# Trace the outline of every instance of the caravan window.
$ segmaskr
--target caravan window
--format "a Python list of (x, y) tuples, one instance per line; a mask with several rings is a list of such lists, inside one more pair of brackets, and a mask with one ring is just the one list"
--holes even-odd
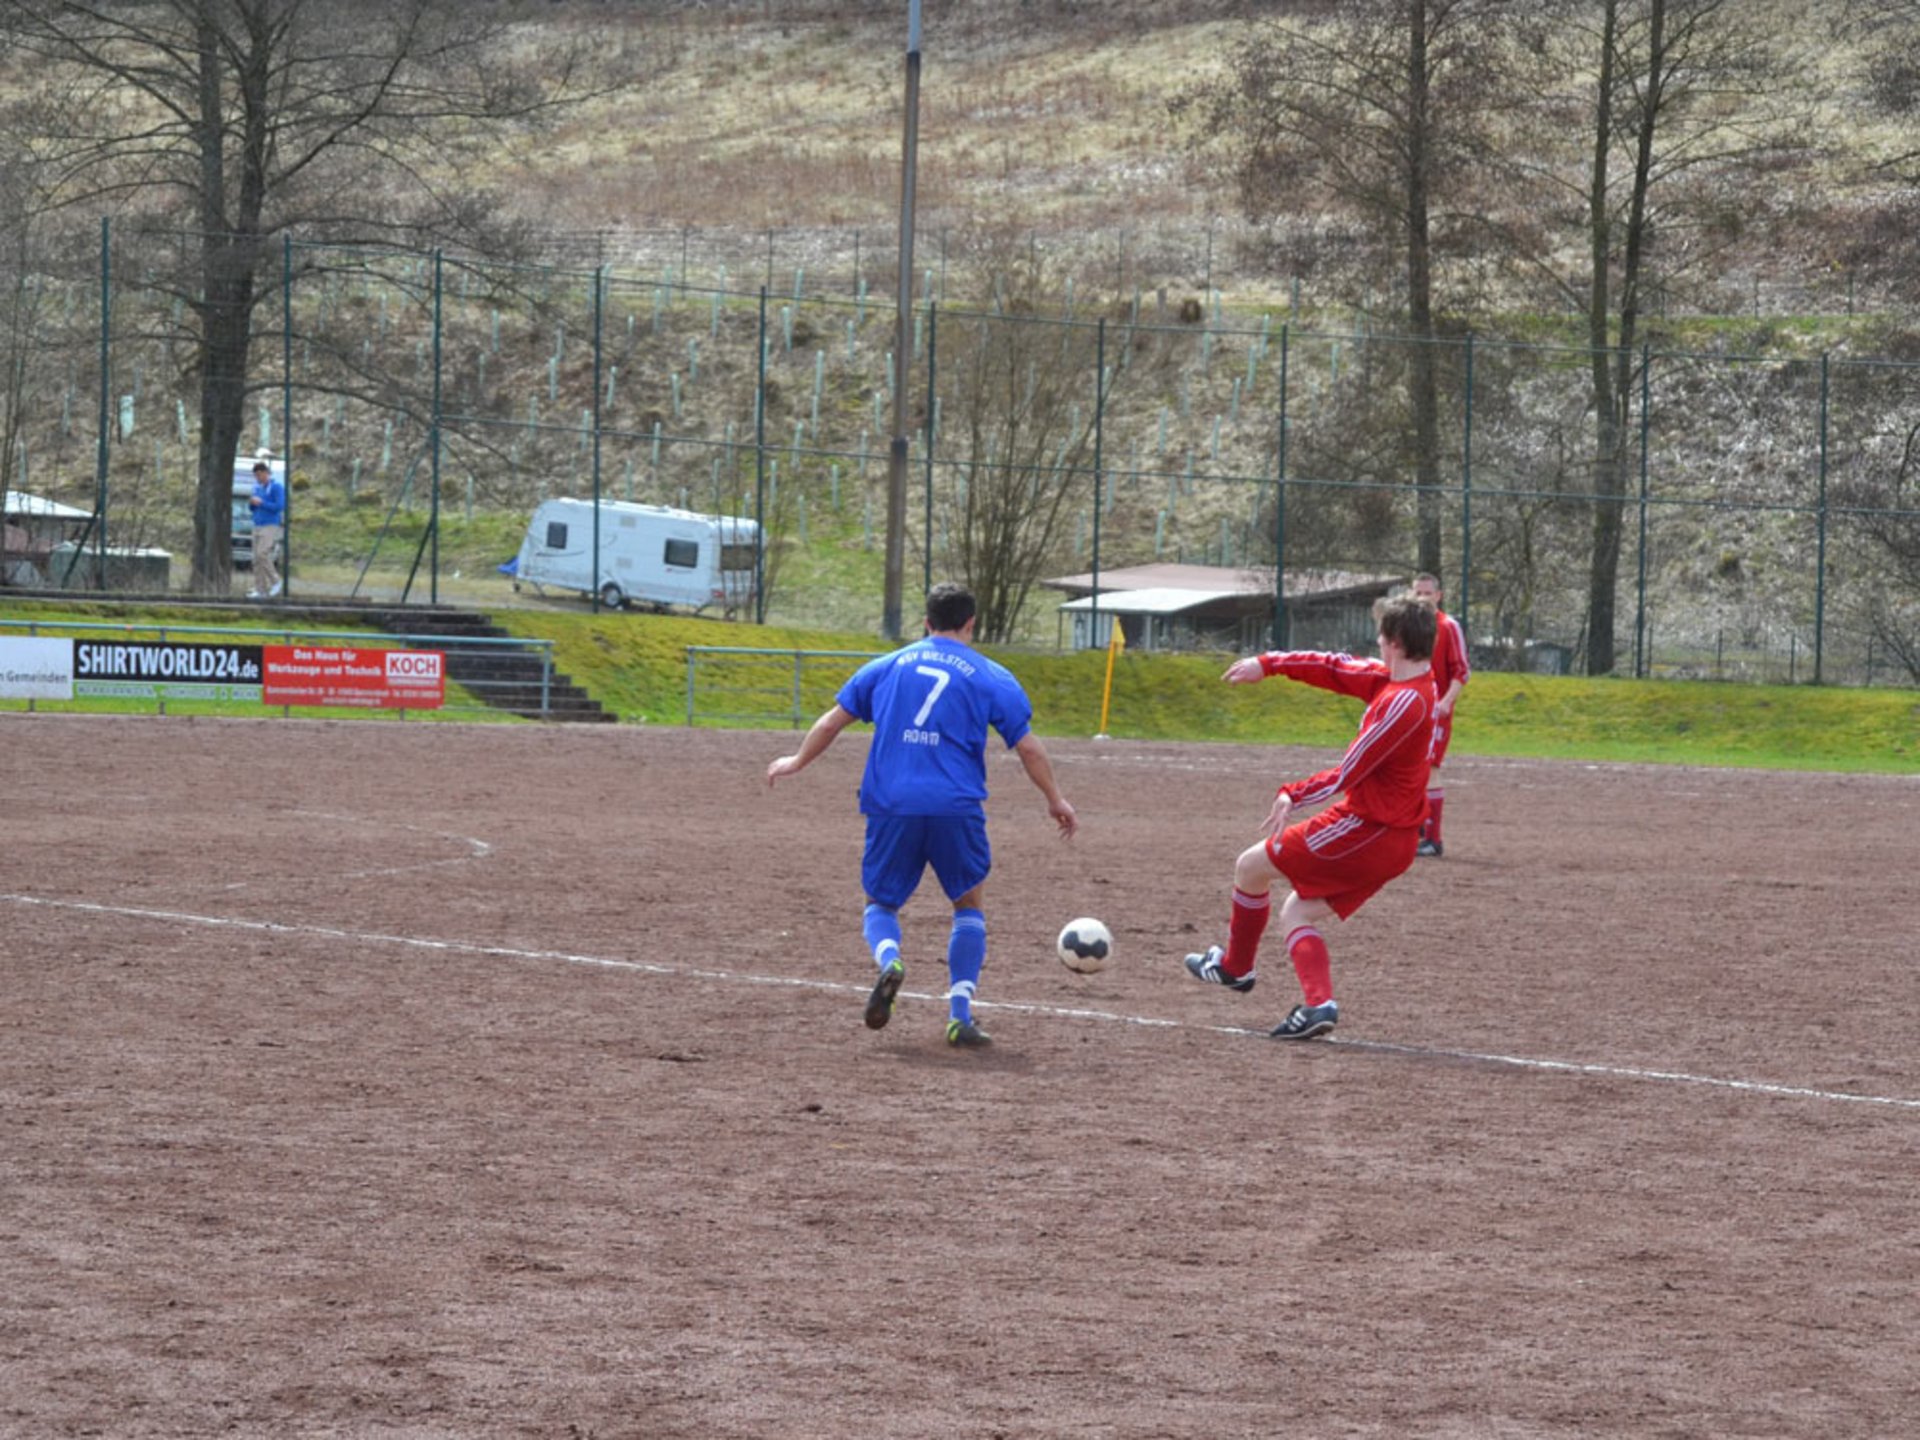
[(699, 546), (697, 541), (682, 539), (668, 539), (665, 543), (665, 564), (672, 567), (695, 568), (698, 564)]
[(554, 550), (565, 550), (567, 543), (567, 523), (559, 521), (550, 521), (547, 527), (546, 542), (546, 548)]
[(721, 567), (723, 571), (751, 572), (755, 569), (756, 555), (756, 548), (749, 544), (727, 544), (722, 546)]

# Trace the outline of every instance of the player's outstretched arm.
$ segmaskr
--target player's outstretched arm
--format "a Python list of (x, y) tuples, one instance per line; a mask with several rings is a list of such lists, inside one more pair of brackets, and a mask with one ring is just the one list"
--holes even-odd
[(1030, 731), (1013, 747), (1029, 778), (1047, 799), (1049, 812), (1064, 839), (1071, 839), (1078, 830), (1077, 813), (1061, 792), (1056, 781), (1050, 759), (1038, 737)]
[(770, 788), (777, 779), (798, 773), (824, 752), (842, 730), (858, 718), (836, 703), (815, 721), (796, 752), (778, 758), (769, 764), (766, 773), (767, 782)]

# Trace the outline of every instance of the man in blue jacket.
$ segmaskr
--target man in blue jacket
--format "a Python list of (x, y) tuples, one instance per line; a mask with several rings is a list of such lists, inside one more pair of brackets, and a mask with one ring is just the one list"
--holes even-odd
[(250, 598), (264, 598), (280, 594), (282, 586), (277, 569), (277, 550), (284, 528), (286, 501), (284, 482), (274, 478), (270, 464), (263, 457), (253, 465), (254, 487), (251, 499), (253, 564)]

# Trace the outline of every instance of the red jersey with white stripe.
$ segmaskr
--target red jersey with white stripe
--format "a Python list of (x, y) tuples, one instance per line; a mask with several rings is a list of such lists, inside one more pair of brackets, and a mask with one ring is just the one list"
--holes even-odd
[(1462, 629), (1457, 620), (1436, 608), (1436, 633), (1431, 662), (1431, 671), (1436, 699), (1444, 697), (1453, 682), (1457, 680), (1464, 686), (1470, 677), (1470, 666)]
[(1430, 671), (1396, 683), (1385, 661), (1319, 652), (1271, 652), (1260, 656), (1263, 671), (1369, 701), (1359, 732), (1337, 766), (1281, 788), (1298, 805), (1318, 804), (1345, 792), (1342, 810), (1390, 828), (1418, 829), (1426, 817), (1428, 776), (1435, 693)]

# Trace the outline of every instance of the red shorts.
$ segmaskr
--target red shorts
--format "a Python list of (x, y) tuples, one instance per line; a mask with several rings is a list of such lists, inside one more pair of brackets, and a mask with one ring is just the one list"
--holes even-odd
[(1287, 827), (1279, 837), (1270, 837), (1265, 844), (1268, 858), (1301, 898), (1325, 900), (1342, 920), (1349, 917), (1389, 881), (1409, 869), (1415, 857), (1419, 829), (1390, 827), (1362, 818), (1337, 805), (1305, 821)]
[(1435, 718), (1429, 760), (1430, 766), (1436, 768), (1442, 763), (1450, 742), (1451, 732), (1451, 711), (1445, 716)]

